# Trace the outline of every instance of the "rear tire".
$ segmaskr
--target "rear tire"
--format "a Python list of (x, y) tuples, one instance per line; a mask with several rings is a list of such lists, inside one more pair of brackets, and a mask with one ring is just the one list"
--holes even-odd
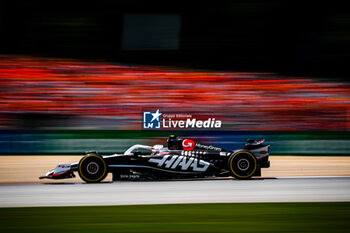
[(83, 181), (84, 180), (87, 183), (97, 183), (102, 181), (107, 175), (108, 174), (107, 169), (107, 165), (102, 156), (95, 154), (88, 154), (81, 159), (79, 163), (78, 170), (79, 175)]
[(252, 177), (256, 171), (257, 169), (257, 160), (255, 156), (249, 152), (247, 151), (239, 151), (232, 155), (229, 159), (229, 163), (228, 165), (232, 175), (236, 178), (239, 179), (248, 179)]

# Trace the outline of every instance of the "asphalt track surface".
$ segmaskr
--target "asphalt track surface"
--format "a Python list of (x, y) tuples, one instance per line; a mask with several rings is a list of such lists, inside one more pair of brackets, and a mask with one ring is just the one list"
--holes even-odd
[(350, 177), (296, 177), (294, 178), (263, 178), (248, 180), (220, 179), (198, 180), (166, 181), (158, 181), (108, 182), (96, 184), (74, 183), (59, 183), (13, 185), (0, 185), (0, 207), (56, 206), (77, 206), (102, 205), (158, 204), (173, 203), (208, 203), (271, 202), (321, 202), (350, 201)]

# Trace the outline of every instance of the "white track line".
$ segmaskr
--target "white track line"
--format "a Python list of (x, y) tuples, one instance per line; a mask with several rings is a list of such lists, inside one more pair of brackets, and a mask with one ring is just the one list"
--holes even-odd
[(350, 176), (302, 176), (298, 177), (300, 176), (297, 176), (293, 177), (276, 177), (276, 179), (316, 179), (331, 178), (350, 178)]

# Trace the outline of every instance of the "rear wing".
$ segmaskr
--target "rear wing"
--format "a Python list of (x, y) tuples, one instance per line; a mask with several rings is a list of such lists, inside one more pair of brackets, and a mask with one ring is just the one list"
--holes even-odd
[(247, 139), (247, 143), (246, 146), (249, 145), (259, 145), (263, 143), (264, 143), (265, 139), (263, 139), (259, 141), (257, 141), (253, 139)]

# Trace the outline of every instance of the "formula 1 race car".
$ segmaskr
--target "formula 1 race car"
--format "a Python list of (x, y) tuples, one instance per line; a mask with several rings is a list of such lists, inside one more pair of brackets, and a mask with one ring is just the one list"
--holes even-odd
[[(38, 178), (58, 179), (71, 178), (75, 177), (74, 172), (77, 171), (82, 180), (88, 183), (94, 183), (101, 182), (109, 173), (113, 173), (113, 181), (122, 180), (148, 180), (165, 179), (188, 178), (211, 177), (227, 177), (232, 176), (238, 179), (248, 179), (254, 176), (261, 176), (261, 168), (266, 168), (270, 167), (269, 154), (270, 145), (264, 145), (263, 141), (247, 140), (247, 143), (243, 149), (231, 151), (222, 148), (207, 144), (197, 143), (190, 139), (178, 139), (175, 135), (171, 135), (168, 139), (166, 148), (161, 145), (150, 146), (140, 145), (135, 145), (131, 147), (122, 154), (116, 154), (108, 156), (102, 156), (94, 151), (90, 151), (78, 162), (70, 164), (59, 164), (55, 170), (49, 171), (46, 175)], [(140, 150), (145, 150), (150, 152), (145, 155)]]

